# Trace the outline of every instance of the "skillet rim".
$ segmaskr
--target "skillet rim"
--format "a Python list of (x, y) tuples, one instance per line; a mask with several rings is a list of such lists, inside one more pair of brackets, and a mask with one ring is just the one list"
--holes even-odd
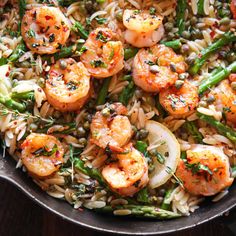
[[(34, 202), (41, 206), (45, 209), (56, 215), (62, 219), (68, 221), (81, 227), (99, 232), (116, 234), (125, 235), (145, 235), (160, 235), (167, 234), (182, 231), (193, 228), (199, 225), (210, 221), (222, 215), (236, 206), (236, 201), (222, 210), (216, 214), (210, 216), (205, 219), (200, 219), (197, 223), (193, 223), (186, 226), (176, 227), (170, 228), (170, 229), (152, 232), (133, 232), (122, 230), (118, 230), (115, 228), (119, 226), (114, 226), (114, 230), (112, 229), (105, 228), (102, 226), (100, 227), (89, 224), (89, 219), (87, 223), (81, 222), (71, 217), (67, 216), (61, 212), (56, 210), (52, 207), (46, 204), (46, 202), (42, 201), (38, 198), (32, 193), (28, 190), (27, 190), (25, 186), (21, 186), (20, 182), (18, 180), (19, 176), (14, 177), (20, 170), (15, 169), (14, 162), (13, 158), (8, 154), (4, 158), (0, 154), (0, 181), (3, 180), (9, 182), (15, 186), (24, 194)], [(62, 204), (58, 200), (49, 196), (51, 198), (57, 202), (56, 204)], [(21, 171), (25, 178), (30, 178)], [(40, 196), (46, 193), (41, 190)], [(35, 186), (36, 189), (38, 186), (34, 184), (31, 178), (30, 180)], [(156, 222), (163, 223), (163, 221), (156, 221)], [(11, 169), (9, 174), (8, 169)], [(70, 206), (69, 206), (72, 210), (74, 209)], [(7, 161), (7, 167), (5, 165)], [(175, 221), (173, 220), (167, 220), (170, 221)], [(184, 216), (181, 218), (184, 219)], [(9, 162), (13, 162), (12, 164)], [(155, 225), (155, 221), (153, 222)]]

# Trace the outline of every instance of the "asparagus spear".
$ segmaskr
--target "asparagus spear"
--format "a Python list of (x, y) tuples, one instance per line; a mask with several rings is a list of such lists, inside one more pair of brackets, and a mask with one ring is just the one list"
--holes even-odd
[(26, 9), (26, 0), (19, 0), (19, 11), (20, 19), (22, 19), (25, 13)]
[(80, 22), (76, 21), (74, 25), (72, 26), (72, 30), (79, 34), (79, 36), (83, 39), (87, 39), (88, 37), (88, 33), (84, 28), (82, 24)]
[(5, 58), (0, 58), (0, 66), (7, 64), (7, 59)]
[(15, 99), (24, 100), (34, 100), (34, 91), (27, 91), (29, 92), (24, 92), (20, 93), (14, 92), (11, 94), (11, 98)]
[(119, 96), (119, 102), (124, 103), (122, 104), (127, 105), (130, 99), (133, 95), (135, 91), (135, 87), (133, 81), (129, 81), (131, 82), (127, 85), (128, 86), (124, 88)]
[(181, 216), (180, 214), (158, 208), (154, 206), (140, 205), (133, 205), (129, 204), (131, 205), (125, 205), (107, 206), (103, 207), (105, 208), (96, 209), (96, 211), (100, 212), (111, 213), (115, 211), (113, 210), (126, 210), (124, 209), (130, 210), (130, 215), (140, 217), (150, 218), (157, 219), (171, 219), (176, 218)]
[(147, 187), (142, 189), (137, 193), (137, 201), (143, 203), (150, 203), (150, 201)]
[(80, 159), (79, 158), (75, 158), (74, 164), (75, 162), (75, 168), (79, 170), (83, 173), (91, 177), (92, 178), (97, 180), (101, 185), (106, 186), (106, 184), (102, 177), (101, 173), (96, 169), (94, 169), (87, 167), (84, 166), (84, 162)]
[(108, 91), (108, 89), (111, 77), (110, 79), (110, 77), (105, 79), (104, 80), (104, 81), (101, 89), (98, 95), (97, 101), (97, 105), (101, 105), (105, 103)]
[(177, 10), (176, 10), (177, 12), (176, 19), (178, 30), (179, 35), (181, 35), (183, 32), (185, 28), (185, 13), (187, 6), (186, 0), (178, 0), (177, 3)]
[(138, 48), (131, 47), (129, 48), (125, 48), (124, 51), (124, 59), (127, 60), (135, 56), (139, 50)]
[(219, 121), (218, 121), (211, 116), (208, 116), (201, 113), (198, 113), (199, 118), (215, 128), (216, 128), (219, 133), (226, 137), (233, 142), (236, 143), (236, 131), (234, 130), (228, 126), (223, 124)]
[(172, 49), (176, 50), (180, 49), (182, 45), (180, 40), (178, 39), (176, 40), (164, 42), (160, 42), (163, 44), (168, 47), (172, 48)]
[(206, 0), (199, 0), (197, 4), (198, 8), (198, 14), (203, 15), (205, 14), (204, 9), (204, 1)]
[(202, 144), (203, 142), (202, 143), (203, 138), (202, 134), (201, 134), (193, 121), (186, 121), (184, 125), (184, 127), (193, 137), (196, 143), (197, 142), (198, 144)]
[(200, 69), (209, 57), (218, 50), (224, 46), (227, 45), (232, 42), (236, 41), (236, 36), (231, 32), (226, 32), (220, 39), (216, 41), (208, 47), (202, 50), (195, 61), (193, 65), (193, 66), (190, 67), (189, 72), (193, 75), (197, 74)]
[(165, 210), (169, 210), (170, 208), (170, 198), (172, 193), (174, 189), (175, 188), (172, 188), (166, 191), (164, 199), (161, 206), (161, 209)]
[(231, 174), (233, 178), (236, 178), (236, 166), (233, 166), (231, 169)]
[(26, 47), (23, 41), (20, 42), (22, 43), (19, 43), (11, 55), (8, 59), (9, 62), (16, 62), (26, 51)]
[(51, 59), (53, 56), (55, 60), (59, 60), (59, 59), (68, 57), (72, 56), (75, 52), (80, 50), (81, 49), (83, 44), (79, 43), (75, 44), (71, 46), (67, 47), (62, 47), (60, 51), (52, 55), (47, 55), (43, 56), (43, 60), (46, 60), (50, 65), (51, 61)]
[(236, 71), (236, 61), (235, 61), (227, 67), (222, 69), (222, 70), (217, 73), (215, 73), (207, 78), (207, 79), (203, 81), (200, 85), (198, 89), (198, 93), (201, 94), (204, 92), (208, 89), (215, 85), (227, 77), (232, 73), (235, 73)]
[(4, 105), (6, 107), (11, 109), (16, 110), (20, 112), (24, 112), (26, 108), (25, 104), (23, 103), (21, 103), (17, 102), (9, 97), (8, 97), (1, 95), (0, 96), (0, 103)]
[(131, 81), (132, 79), (132, 75), (128, 74), (126, 76), (125, 74), (123, 78), (120, 79), (123, 81)]

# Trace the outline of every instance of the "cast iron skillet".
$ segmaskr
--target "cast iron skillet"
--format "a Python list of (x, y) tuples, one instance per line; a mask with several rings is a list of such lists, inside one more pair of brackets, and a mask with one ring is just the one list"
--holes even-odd
[(57, 215), (78, 225), (99, 231), (121, 234), (146, 235), (163, 234), (187, 229), (208, 221), (216, 217), (221, 215), (236, 205), (236, 186), (232, 186), (227, 196), (222, 200), (216, 203), (207, 202), (198, 210), (189, 217), (183, 217), (178, 219), (165, 221), (146, 220), (134, 218), (115, 217), (96, 213), (92, 211), (86, 210), (82, 212), (75, 210), (67, 203), (63, 201), (55, 199), (49, 196), (44, 192), (24, 173), (20, 170), (15, 168), (15, 161), (8, 155), (4, 158), (0, 157), (0, 179), (4, 179), (13, 184), (34, 201)]

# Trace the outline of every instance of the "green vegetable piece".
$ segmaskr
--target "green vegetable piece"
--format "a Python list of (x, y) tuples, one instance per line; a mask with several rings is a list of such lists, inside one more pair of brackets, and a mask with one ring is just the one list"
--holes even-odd
[(187, 121), (184, 123), (184, 127), (187, 131), (189, 133), (193, 136), (195, 142), (199, 144), (203, 144), (203, 137), (201, 133), (199, 131), (195, 124), (195, 122), (191, 121)]
[(122, 205), (110, 206), (106, 206), (103, 208), (96, 209), (96, 211), (101, 212), (109, 213), (113, 213), (114, 210), (119, 210), (126, 209), (130, 210), (130, 216), (142, 217), (146, 218), (157, 219), (170, 219), (177, 218), (181, 216), (180, 214), (169, 211), (164, 210), (159, 208), (155, 206), (143, 205), (135, 205), (129, 204), (131, 205)]
[(124, 77), (120, 79), (123, 81), (131, 81), (132, 79), (132, 75), (124, 75)]
[(26, 9), (26, 0), (19, 0), (19, 11), (20, 19), (22, 19), (25, 13)]
[(0, 66), (7, 64), (7, 62), (8, 62), (6, 58), (0, 58)]
[(59, 60), (60, 59), (70, 57), (74, 55), (72, 54), (76, 54), (78, 52), (80, 55), (80, 50), (82, 49), (83, 45), (82, 43), (78, 43), (68, 47), (62, 47), (60, 51), (52, 55), (46, 55), (41, 58), (49, 63), (47, 64), (51, 64), (51, 58), (54, 57), (55, 61)]
[(182, 44), (180, 40), (178, 39), (176, 40), (164, 42), (160, 42), (163, 44), (168, 47), (173, 48), (171, 49), (177, 50), (181, 48)]
[(198, 8), (198, 14), (201, 15), (205, 15), (204, 8), (204, 1), (206, 0), (199, 0), (197, 4)]
[(164, 199), (161, 206), (161, 209), (166, 210), (170, 210), (170, 198), (172, 193), (174, 189), (175, 188), (170, 188), (172, 189), (169, 189), (166, 191)]
[(164, 164), (165, 163), (165, 159), (161, 153), (157, 152), (156, 151), (155, 156), (160, 164)]
[(178, 0), (177, 3), (176, 17), (176, 21), (178, 29), (179, 36), (180, 35), (181, 35), (185, 29), (185, 12), (187, 8), (187, 4), (186, 0)]
[(80, 159), (79, 158), (75, 158), (74, 164), (75, 162), (75, 168), (79, 170), (83, 173), (91, 177), (92, 178), (97, 180), (101, 185), (106, 186), (106, 184), (100, 172), (99, 171), (99, 170), (93, 168), (93, 169), (84, 166), (84, 162)]
[(137, 141), (135, 145), (135, 148), (140, 152), (145, 155), (147, 151), (147, 147), (148, 147), (147, 143), (142, 141)]
[(23, 41), (20, 43), (19, 43), (11, 55), (8, 59), (9, 62), (14, 62), (18, 61), (18, 60), (26, 51), (26, 47)]
[(97, 3), (101, 4), (105, 2), (107, 0), (96, 0)]
[(8, 108), (19, 111), (20, 112), (24, 112), (26, 108), (25, 104), (24, 103), (20, 103), (8, 97), (3, 97), (5, 96), (0, 95), (0, 103)]
[(138, 52), (140, 50), (137, 48), (131, 47), (129, 48), (125, 48), (124, 51), (124, 59), (127, 60), (134, 57)]
[(228, 66), (229, 67), (224, 68), (218, 72), (213, 74), (203, 81), (202, 82), (199, 86), (198, 91), (199, 94), (201, 94), (207, 90), (220, 82), (224, 79), (228, 77), (231, 73), (236, 73), (236, 61), (234, 62)]
[(111, 77), (104, 79), (102, 87), (100, 91), (99, 92), (97, 100), (97, 105), (100, 105), (105, 104), (108, 92), (108, 89)]
[(150, 201), (147, 187), (142, 189), (137, 193), (137, 201), (143, 203), (150, 203)]
[(34, 91), (26, 91), (28, 92), (24, 92), (20, 93), (14, 92), (11, 94), (11, 98), (21, 100), (32, 100), (33, 102), (34, 98)]
[(211, 55), (220, 49), (224, 46), (230, 44), (228, 43), (234, 42), (236, 41), (236, 37), (233, 32), (228, 32), (223, 35), (223, 36), (208, 47), (202, 50), (195, 61), (193, 65), (194, 66), (191, 66), (189, 70), (190, 74), (194, 75), (197, 74), (203, 65)]
[(72, 30), (79, 34), (79, 35), (81, 38), (86, 40), (87, 39), (89, 34), (88, 33), (84, 28), (82, 24), (80, 22), (76, 21), (72, 27)]
[(127, 105), (129, 101), (133, 95), (135, 91), (135, 86), (132, 80), (121, 92), (119, 96), (119, 102), (120, 102), (125, 105)]
[(233, 166), (231, 169), (231, 176), (234, 178), (236, 178), (236, 166)]
[(236, 143), (236, 131), (228, 126), (223, 124), (219, 121), (218, 121), (211, 116), (208, 116), (201, 113), (198, 113), (199, 118), (207, 123), (213, 127), (217, 129), (218, 132), (229, 139), (234, 143)]

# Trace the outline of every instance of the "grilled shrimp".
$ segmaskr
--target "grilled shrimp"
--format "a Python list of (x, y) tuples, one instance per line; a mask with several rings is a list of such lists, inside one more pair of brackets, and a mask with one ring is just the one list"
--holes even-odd
[(113, 191), (118, 193), (123, 196), (132, 196), (141, 189), (146, 186), (149, 180), (148, 175), (148, 166), (146, 162), (145, 157), (129, 143), (124, 148), (124, 154), (116, 154), (115, 157), (116, 162), (114, 162), (105, 166), (102, 171), (102, 175), (109, 185)]
[(123, 47), (121, 42), (115, 40), (115, 35), (113, 31), (107, 28), (98, 28), (91, 32), (87, 40), (84, 45), (86, 50), (81, 56), (81, 60), (92, 76), (96, 78), (103, 78), (111, 76), (119, 72), (124, 66), (123, 59), (124, 61), (124, 52)]
[(133, 68), (133, 76), (135, 84), (140, 87), (147, 92), (158, 92), (162, 90), (167, 88), (175, 83), (178, 78), (178, 73), (182, 73), (186, 71), (187, 67), (182, 56), (176, 55), (172, 49), (167, 47), (163, 45), (157, 45), (147, 49), (140, 49), (136, 55), (134, 59)]
[(183, 85), (180, 89), (178, 89), (174, 86), (160, 92), (159, 97), (160, 103), (166, 111), (168, 111), (171, 115), (176, 116), (185, 116), (191, 113), (198, 104), (199, 99), (197, 89), (197, 87), (193, 85), (189, 82), (185, 81)]
[(155, 14), (150, 15), (149, 11), (145, 10), (125, 10), (123, 16), (123, 23), (127, 29), (125, 32), (124, 37), (127, 42), (132, 45), (136, 47), (142, 48), (143, 47), (149, 47), (153, 46), (158, 42), (160, 41), (164, 34), (164, 28), (162, 23), (163, 17)]
[(199, 195), (210, 196), (215, 194), (230, 186), (233, 182), (233, 179), (230, 175), (230, 167), (228, 157), (224, 153), (221, 148), (212, 146), (202, 145), (197, 144), (192, 149), (187, 151), (187, 156), (186, 160), (180, 160), (178, 167), (175, 175), (181, 179), (186, 190), (195, 195)]
[(92, 122), (90, 127), (91, 133), (91, 142), (97, 145), (102, 148), (106, 148), (107, 146), (114, 151), (123, 151), (122, 147), (127, 144), (133, 134), (131, 124), (129, 120), (125, 115), (127, 113), (127, 109), (120, 103), (116, 103), (107, 106), (101, 111), (96, 112), (95, 116), (93, 117)]
[(63, 161), (64, 150), (59, 140), (55, 137), (50, 135), (42, 134), (31, 133), (22, 144), (22, 156), (21, 158), (24, 165), (30, 174), (39, 178), (47, 177), (49, 176), (58, 170)]
[(226, 117), (227, 120), (231, 122), (236, 123), (236, 91), (232, 89), (231, 85), (229, 80), (225, 80), (223, 81), (222, 81), (218, 87), (217, 87), (215, 96), (217, 97), (216, 101), (220, 101), (221, 105), (223, 105), (223, 107)]
[(236, 19), (236, 0), (232, 0), (230, 6), (231, 11), (233, 15), (233, 18)]
[(76, 62), (74, 59), (70, 58), (69, 59), (65, 59), (57, 61), (55, 65), (52, 66), (48, 74), (46, 82), (45, 91), (47, 98), (49, 103), (57, 109), (61, 111), (74, 111), (80, 109), (84, 104), (88, 98), (90, 94), (90, 76), (87, 70), (81, 62)]
[(60, 46), (65, 44), (70, 34), (70, 30), (69, 23), (67, 19), (60, 10), (59, 8), (44, 6), (40, 7), (36, 7), (26, 12), (22, 20), (21, 27), (21, 33), (24, 40), (28, 48), (33, 52), (40, 54), (52, 54), (56, 52), (60, 49)]

